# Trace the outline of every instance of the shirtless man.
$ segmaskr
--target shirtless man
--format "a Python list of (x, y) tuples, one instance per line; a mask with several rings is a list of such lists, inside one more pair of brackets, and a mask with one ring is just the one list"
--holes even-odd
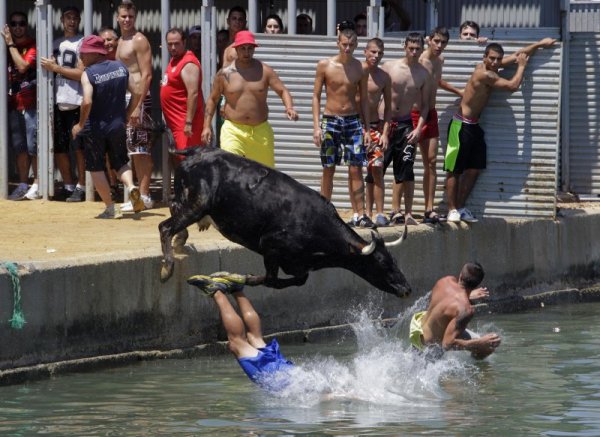
[[(333, 189), (333, 179), (336, 167), (341, 162), (342, 156), (348, 165), (350, 198), (354, 214), (350, 225), (373, 228), (374, 224), (365, 213), (364, 183), (361, 169), (367, 162), (365, 146), (370, 147), (370, 136), (365, 127), (369, 127), (369, 101), (367, 89), (368, 79), (367, 67), (352, 55), (357, 46), (357, 37), (354, 30), (346, 28), (338, 33), (337, 45), (340, 52), (333, 57), (319, 61), (317, 65), (312, 103), (313, 123), (313, 140), (315, 145), (320, 148), (321, 161), (323, 168), (321, 183), (321, 195), (330, 201)], [(326, 89), (326, 101), (322, 121), (320, 116), (321, 104), (321, 93), (324, 85)], [(357, 107), (357, 92), (360, 97), (361, 111)]]
[[(414, 190), (414, 162), (416, 151), (415, 146), (419, 140), (426, 116), (429, 112), (431, 81), (429, 73), (419, 62), (419, 58), (423, 51), (424, 40), (421, 34), (412, 31), (405, 40), (405, 57), (397, 60), (386, 62), (382, 68), (390, 75), (392, 84), (391, 109), (391, 124), (392, 132), (387, 152), (385, 157), (384, 170), (393, 162), (394, 179), (392, 203), (392, 224), (399, 224), (403, 222), (410, 225), (417, 225), (416, 221), (412, 216), (412, 209)], [(416, 127), (413, 127), (411, 112), (414, 105), (420, 108), (421, 112)], [(404, 217), (400, 212), (402, 194), (405, 200), (405, 212)]]
[(241, 6), (234, 6), (229, 11), (227, 19), (228, 30), (229, 34), (228, 47), (224, 50), (223, 57), (221, 64), (223, 68), (228, 66), (235, 61), (237, 57), (237, 53), (236, 49), (233, 45), (236, 36), (239, 31), (245, 30), (247, 21), (246, 12)]
[[(516, 53), (504, 59), (504, 50), (499, 44), (495, 43), (490, 44), (486, 47), (482, 63), (477, 65), (466, 85), (460, 105), (459, 112), (452, 118), (448, 131), (448, 142), (443, 169), (447, 172), (447, 196), (449, 212), (447, 221), (456, 222), (476, 222), (477, 220), (465, 206), (466, 201), (474, 186), (480, 171), (486, 168), (486, 151), (487, 147), (484, 138), (484, 133), (478, 123), (481, 114), (487, 103), (493, 89), (501, 89), (513, 92), (517, 90), (521, 84), (529, 57), (539, 48), (552, 46), (556, 40), (550, 38), (545, 38), (520, 50)], [(515, 75), (510, 79), (504, 79), (498, 75), (498, 70), (502, 66), (516, 61), (518, 65)]]
[[(151, 110), (151, 99), (149, 93), (152, 77), (152, 66), (151, 49), (148, 39), (140, 32), (136, 31), (135, 24), (137, 9), (131, 0), (123, 0), (117, 9), (117, 21), (120, 28), (121, 34), (116, 53), (116, 59), (122, 61), (128, 68), (130, 81), (137, 92), (142, 98), (132, 114), (127, 129), (127, 149), (133, 160), (133, 164), (139, 183), (139, 187), (146, 210), (153, 207), (153, 202), (150, 196), (150, 187), (153, 164), (150, 147), (148, 143), (148, 133), (146, 129), (135, 129), (142, 123), (145, 112), (149, 117)], [(133, 208), (129, 202), (120, 207), (123, 212), (133, 211)]]
[[(435, 108), (438, 86), (462, 97), (462, 91), (442, 79), (442, 71), (444, 60), (442, 54), (449, 42), (449, 31), (444, 27), (435, 27), (429, 35), (429, 46), (420, 57), (419, 61), (430, 73), (432, 82), (429, 103), (429, 109), (419, 142), (419, 147), (423, 162), (424, 170), (423, 185), (425, 208), (423, 223), (438, 223), (441, 219), (433, 209), (437, 179), (437, 156), (439, 137), (438, 115)], [(417, 127), (420, 114), (420, 109), (417, 104), (412, 110), (413, 126)]]
[(269, 87), (280, 96), (286, 109), (287, 119), (296, 121), (299, 117), (293, 106), (293, 100), (288, 90), (272, 68), (253, 58), (257, 45), (253, 34), (248, 31), (239, 31), (233, 45), (237, 53), (237, 59), (229, 66), (224, 68), (217, 73), (206, 106), (203, 131), (201, 136), (203, 144), (211, 144), (213, 133), (211, 124), (220, 96), (224, 95), (226, 100), (225, 111), (226, 118), (220, 131), (220, 144), (222, 149), (259, 162), (273, 168), (275, 164), (274, 153), (274, 132), (268, 121), (267, 94)]
[[(366, 213), (368, 217), (372, 217), (372, 207), (374, 201), (376, 208), (375, 225), (380, 226), (386, 226), (390, 223), (384, 213), (384, 180), (383, 176), (384, 154), (387, 149), (389, 140), (389, 128), (391, 96), (391, 80), (389, 75), (378, 66), (384, 54), (384, 42), (378, 38), (368, 40), (365, 50), (365, 60), (362, 64), (368, 69), (368, 83), (367, 88), (368, 92), (369, 114), (370, 126), (369, 133), (371, 137), (371, 147), (367, 152), (368, 161), (366, 181)], [(383, 120), (379, 120), (378, 108), (383, 95), (384, 109)]]
[(427, 352), (429, 356), (438, 357), (446, 350), (468, 350), (475, 359), (482, 359), (494, 352), (501, 342), (500, 336), (495, 333), (490, 333), (480, 336), (468, 330), (467, 326), (475, 314), (470, 301), (489, 296), (488, 288), (477, 288), (484, 276), (484, 271), (479, 263), (467, 263), (462, 268), (458, 278), (451, 276), (442, 277), (434, 286), (431, 293), (431, 299), (427, 311), (415, 313), (411, 321), (409, 337), (412, 345), (419, 350)]

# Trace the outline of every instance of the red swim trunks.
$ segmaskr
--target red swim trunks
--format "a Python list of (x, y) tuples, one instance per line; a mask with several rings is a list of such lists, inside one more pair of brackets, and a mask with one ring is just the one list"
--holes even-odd
[[(426, 121), (421, 133), (420, 140), (423, 140), (433, 138), (439, 138), (439, 134), (438, 117), (436, 109), (431, 109), (428, 114)], [(421, 112), (413, 110), (411, 113), (414, 129), (418, 124), (419, 117)]]
[[(375, 147), (373, 147), (371, 151), (367, 151), (368, 167), (369, 169), (373, 167), (384, 167), (384, 153), (379, 145)], [(370, 124), (369, 133), (371, 138), (372, 144), (379, 144), (381, 138), (381, 134), (383, 129), (383, 121), (377, 122), (371, 122)]]

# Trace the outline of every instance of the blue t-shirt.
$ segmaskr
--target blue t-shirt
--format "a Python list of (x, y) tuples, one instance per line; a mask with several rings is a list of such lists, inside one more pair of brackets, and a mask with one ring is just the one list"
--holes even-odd
[(125, 65), (120, 61), (105, 60), (105, 61), (94, 64), (86, 68), (85, 72), (93, 88), (92, 108), (88, 119), (90, 128), (94, 132), (101, 132), (105, 134), (109, 133), (118, 128), (124, 128), (126, 116), (126, 102), (125, 97), (128, 87), (129, 73)]
[(284, 358), (279, 349), (279, 345), (276, 339), (274, 339), (263, 348), (259, 348), (258, 356), (254, 357), (246, 357), (238, 359), (239, 364), (250, 379), (254, 382), (271, 391), (278, 391), (285, 387), (289, 383), (289, 379), (277, 373), (284, 372), (294, 367), (292, 363)]

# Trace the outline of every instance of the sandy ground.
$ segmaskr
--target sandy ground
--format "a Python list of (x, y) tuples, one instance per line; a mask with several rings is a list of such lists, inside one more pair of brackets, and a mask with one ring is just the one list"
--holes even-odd
[[(0, 227), (2, 237), (0, 241), (0, 261), (10, 261), (19, 263), (37, 261), (57, 261), (95, 255), (128, 252), (139, 255), (150, 252), (154, 254), (161, 249), (157, 225), (170, 216), (168, 208), (162, 207), (147, 210), (137, 214), (125, 214), (122, 220), (104, 220), (94, 218), (104, 210), (102, 202), (93, 202), (71, 203), (41, 200), (33, 201), (18, 201), (0, 200), (0, 209), (2, 216)], [(223, 241), (223, 237), (213, 228), (201, 233), (191, 228), (189, 242), (202, 244)], [(600, 202), (592, 203), (561, 203), (561, 209), (582, 208), (600, 208)], [(350, 216), (349, 211), (341, 211), (341, 215), (346, 221)], [(402, 232), (397, 227), (389, 233)], [(422, 225), (412, 229), (426, 227)]]

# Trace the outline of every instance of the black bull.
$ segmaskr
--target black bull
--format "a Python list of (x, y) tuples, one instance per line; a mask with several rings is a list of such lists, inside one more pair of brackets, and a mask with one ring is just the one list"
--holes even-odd
[[(278, 289), (290, 286), (300, 286), (306, 282), (309, 271), (332, 267), (344, 268), (351, 271), (383, 291), (402, 297), (407, 296), (412, 290), (385, 245), (398, 245), (406, 236), (406, 227), (402, 236), (394, 243), (385, 243), (378, 233), (372, 232), (372, 241), (368, 244), (340, 218), (334, 206), (318, 193), (283, 173), (247, 159), (213, 148), (204, 148), (192, 153), (175, 171), (174, 197), (170, 207), (172, 216), (159, 224), (163, 256), (160, 281), (167, 281), (173, 273), (174, 261), (172, 240), (175, 235), (175, 245), (183, 246), (187, 237), (187, 227), (197, 222), (201, 228), (211, 223), (227, 238), (262, 255), (266, 271), (265, 276), (249, 276), (248, 285), (263, 285)], [(290, 277), (278, 278), (279, 268)]]

